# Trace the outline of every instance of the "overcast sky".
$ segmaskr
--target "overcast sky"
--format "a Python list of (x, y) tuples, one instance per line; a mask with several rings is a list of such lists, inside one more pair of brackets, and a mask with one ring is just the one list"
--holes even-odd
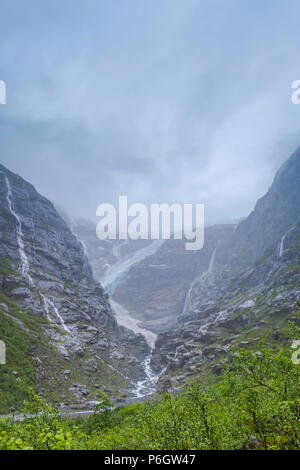
[(152, 203), (161, 202), (206, 203), (206, 223), (238, 218), (251, 212), (257, 198), (263, 195), (272, 181), (275, 171), (300, 143), (300, 106), (291, 104), (291, 82), (300, 78), (299, 46), (300, 42), (300, 0), (25, 0), (0, 0), (0, 79), (7, 83), (7, 104), (0, 106), (0, 162), (34, 184), (37, 190), (76, 216), (92, 218), (98, 205), (103, 202), (115, 203), (119, 195), (128, 195), (129, 202)]

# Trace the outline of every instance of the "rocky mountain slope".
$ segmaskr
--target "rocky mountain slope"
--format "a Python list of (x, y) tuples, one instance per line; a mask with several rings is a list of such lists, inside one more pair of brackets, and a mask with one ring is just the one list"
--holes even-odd
[(212, 256), (209, 269), (205, 272), (199, 272), (188, 293), (186, 305), (178, 319), (178, 327), (159, 334), (152, 360), (152, 366), (158, 370), (163, 366), (167, 367), (165, 377), (160, 380), (161, 386), (170, 387), (180, 387), (190, 378), (200, 373), (208, 376), (213, 372), (218, 374), (231, 360), (239, 347), (250, 347), (261, 339), (265, 346), (279, 347), (288, 341), (287, 326), (288, 319), (299, 323), (300, 274), (300, 150), (299, 148), (278, 172), (270, 189), (264, 197), (258, 201), (253, 212), (232, 231), (231, 235), (220, 242)]
[(293, 227), (300, 221), (300, 146), (296, 151), (282, 166), (278, 171), (270, 188), (264, 197), (258, 200), (254, 210), (251, 214), (238, 225), (230, 242), (231, 245), (234, 249), (227, 248), (227, 257), (224, 261), (231, 265), (246, 266), (252, 263), (259, 258), (270, 254), (274, 249), (279, 251), (282, 237)]
[(159, 334), (151, 360), (151, 364), (156, 373), (162, 373), (159, 382), (161, 387), (172, 388), (180, 387), (188, 380), (197, 375), (219, 374), (224, 366), (229, 363), (239, 347), (249, 347), (260, 340), (276, 349), (288, 341), (287, 320), (299, 321), (297, 302), (300, 298), (299, 260), (300, 186), (300, 148), (291, 157), (276, 174), (273, 184), (265, 196), (258, 201), (252, 213), (236, 225), (222, 225), (206, 228), (204, 249), (197, 252), (184, 251), (184, 241), (176, 240), (165, 241), (153, 254), (134, 264), (116, 286), (113, 293), (113, 299), (124, 307), (145, 328)]
[(131, 257), (139, 250), (147, 246), (152, 240), (113, 240), (109, 239), (105, 240), (100, 240), (96, 235), (96, 224), (89, 220), (71, 218), (62, 211), (62, 216), (73, 233), (78, 239), (82, 243), (85, 253), (89, 260), (95, 279), (101, 282), (109, 270), (120, 261)]
[(178, 327), (159, 334), (152, 358), (152, 366), (157, 370), (161, 370), (162, 366), (166, 367), (165, 377), (160, 380), (161, 387), (173, 388), (181, 387), (191, 378), (196, 375), (207, 376), (214, 374), (220, 374), (225, 367), (230, 365), (232, 358), (239, 348), (251, 348), (261, 340), (264, 346), (279, 349), (289, 342), (289, 330), (288, 321), (300, 323), (299, 307), (300, 291), (300, 225), (298, 224), (289, 234), (286, 238), (283, 252), (281, 258), (274, 253), (262, 261), (241, 271), (238, 276), (232, 279), (230, 284), (220, 300), (206, 307), (200, 308), (198, 314), (191, 319), (183, 322)]
[(118, 285), (113, 294), (113, 298), (127, 309), (136, 318), (140, 320), (143, 326), (157, 333), (175, 326), (178, 318), (185, 308), (187, 293), (195, 279), (200, 273), (206, 272), (209, 268), (211, 258), (217, 245), (232, 233), (233, 227), (229, 225), (222, 225), (206, 228), (205, 233), (205, 243), (203, 249), (193, 252), (185, 250), (185, 240), (166, 240), (154, 254), (146, 258), (141, 262), (133, 265), (128, 273)]
[[(124, 395), (135, 387), (137, 398), (154, 391), (157, 383), (159, 389), (178, 390), (194, 376), (213, 381), (231, 361), (239, 348), (251, 348), (260, 341), (276, 350), (289, 341), (287, 321), (299, 322), (300, 278), (300, 153), (299, 148), (278, 172), (270, 189), (257, 203), (253, 212), (237, 225), (226, 224), (206, 228), (204, 249), (194, 252), (184, 251), (184, 240), (125, 242), (97, 240), (94, 225), (85, 221), (65, 223), (51, 203), (37, 193), (30, 184), (0, 165), (0, 338), (6, 342), (10, 356), (7, 366), (0, 368), (0, 390), (14, 390), (15, 401), (21, 399), (28, 384), (36, 384), (39, 390), (53, 401), (64, 403), (68, 407), (90, 407), (105, 389), (111, 396)], [(148, 341), (159, 335), (151, 355), (145, 337), (118, 325), (107, 295), (95, 278), (101, 281), (112, 297), (118, 317), (138, 331), (149, 333)], [(11, 403), (2, 393), (2, 403)], [(87, 257), (93, 268), (94, 278)]]
[(206, 228), (205, 233), (205, 243), (203, 249), (197, 252), (188, 252), (184, 250), (184, 241), (172, 240), (165, 242), (154, 255), (133, 266), (113, 293), (113, 298), (131, 312), (134, 317), (139, 319), (144, 326), (157, 333), (175, 326), (177, 322), (187, 321), (222, 298), (229, 288), (240, 270), (255, 263), (259, 258), (268, 256), (275, 250), (279, 253), (282, 239), (300, 220), (300, 149), (299, 148), (278, 172), (271, 187), (265, 196), (258, 201), (254, 210), (249, 216), (236, 225), (222, 225)]
[[(149, 350), (144, 337), (118, 325), (105, 293), (99, 283), (95, 281), (82, 245), (72, 233), (60, 215), (49, 201), (36, 192), (33, 186), (0, 165), (0, 264), (1, 302), (0, 306), (1, 324), (1, 339), (7, 343), (8, 364), (0, 367), (1, 392), (3, 396), (13, 386), (18, 397), (21, 393), (22, 384), (29, 381), (53, 401), (60, 402), (73, 407), (85, 407), (100, 395), (104, 389), (116, 395), (146, 375), (141, 364)], [(28, 339), (25, 362), (34, 366), (34, 370), (29, 379), (22, 367), (22, 362), (13, 339), (21, 330)]]

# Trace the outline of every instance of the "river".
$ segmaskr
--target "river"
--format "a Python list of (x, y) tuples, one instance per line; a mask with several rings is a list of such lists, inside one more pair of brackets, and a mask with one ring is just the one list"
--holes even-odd
[[(112, 297), (113, 293), (118, 285), (133, 265), (156, 253), (159, 248), (163, 244), (164, 240), (156, 240), (136, 252), (131, 256), (123, 259), (119, 256), (119, 261), (108, 270), (100, 281), (103, 287), (111, 297), (110, 300), (111, 305), (116, 314), (116, 318), (118, 323), (137, 333), (141, 333), (145, 337), (147, 342), (151, 349), (151, 351), (143, 362), (143, 367), (145, 372), (146, 378), (136, 383), (136, 388), (132, 391), (137, 398), (142, 398), (155, 392), (156, 388), (156, 384), (161, 374), (155, 374), (150, 365), (151, 361), (152, 351), (154, 348), (157, 335), (151, 331), (140, 326), (140, 320), (133, 317), (127, 309), (113, 300)], [(118, 256), (120, 253), (118, 250)]]

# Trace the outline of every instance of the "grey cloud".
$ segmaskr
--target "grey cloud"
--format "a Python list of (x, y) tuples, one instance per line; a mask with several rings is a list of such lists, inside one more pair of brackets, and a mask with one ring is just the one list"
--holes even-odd
[(247, 214), (271, 182), (275, 170), (299, 144), (299, 108), (290, 104), (291, 81), (300, 78), (295, 49), (300, 37), (298, 22), (300, 6), (298, 1), (256, 0), (201, 0), (148, 0), (109, 1), (99, 0), (76, 1), (3, 0), (1, 4), (0, 27), (0, 76), (7, 84), (7, 105), (0, 108), (1, 162), (29, 180), (44, 194), (76, 216), (93, 217), (98, 204), (104, 201), (116, 203), (119, 194), (127, 194), (131, 202), (205, 202), (207, 222), (237, 218)]

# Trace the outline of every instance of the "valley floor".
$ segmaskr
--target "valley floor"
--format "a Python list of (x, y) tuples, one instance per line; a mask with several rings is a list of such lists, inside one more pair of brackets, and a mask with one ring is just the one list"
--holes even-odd
[(299, 365), (293, 363), (290, 351), (275, 353), (262, 348), (256, 352), (241, 352), (235, 359), (231, 372), (226, 372), (217, 384), (206, 386), (199, 381), (192, 383), (180, 394), (175, 396), (165, 393), (155, 402), (136, 403), (124, 408), (113, 408), (108, 398), (104, 398), (89, 417), (66, 420), (59, 416), (56, 410), (49, 406), (38, 396), (33, 393), (24, 410), (30, 415), (22, 421), (0, 419), (0, 450), (72, 450), (96, 449), (117, 450), (222, 450), (226, 449), (295, 450), (300, 448), (300, 413), (299, 409), (300, 375)]

